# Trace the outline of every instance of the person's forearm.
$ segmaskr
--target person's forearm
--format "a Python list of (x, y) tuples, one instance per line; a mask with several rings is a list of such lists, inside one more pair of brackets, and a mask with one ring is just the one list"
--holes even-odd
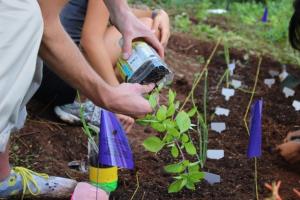
[(122, 19), (122, 17), (126, 15), (126, 13), (131, 12), (131, 10), (126, 0), (104, 0), (104, 2), (106, 5), (110, 13), (110, 18), (114, 25), (118, 25), (116, 23), (120, 21), (122, 20), (117, 20), (119, 19), (117, 18)]
[(115, 72), (109, 56), (106, 50), (106, 48), (104, 44), (104, 41), (99, 40), (99, 38), (98, 38), (94, 40), (90, 39), (86, 40), (82, 43), (82, 49), (85, 56), (95, 71), (109, 84), (113, 86), (119, 85), (119, 82), (115, 74)]
[(84, 94), (93, 101), (100, 106), (103, 106), (106, 102), (104, 98), (108, 97), (109, 90), (110, 86), (104, 82), (92, 68), (91, 68), (82, 55), (79, 50), (64, 30), (58, 18), (58, 14), (56, 18), (50, 15), (54, 15), (53, 10), (58, 12), (57, 10), (52, 8), (52, 12), (47, 12), (46, 6), (49, 6), (49, 4), (43, 4), (44, 1), (40, 1), (40, 7), (42, 8), (45, 27), (41, 46), (40, 51), (40, 55), (59, 76), (66, 81), (72, 86), (77, 89)]

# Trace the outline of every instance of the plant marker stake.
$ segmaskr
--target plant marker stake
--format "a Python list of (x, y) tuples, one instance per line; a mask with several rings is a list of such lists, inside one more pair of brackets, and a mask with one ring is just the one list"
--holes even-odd
[(262, 136), (262, 112), (263, 100), (256, 100), (253, 104), (251, 109), (250, 128), (250, 137), (247, 154), (248, 158), (260, 157), (261, 156)]
[(228, 65), (228, 68), (230, 72), (230, 76), (233, 76), (235, 68), (236, 68), (236, 64), (234, 63), (232, 63)]
[(269, 72), (270, 76), (274, 78), (275, 77), (279, 75), (279, 72), (275, 70), (269, 70)]
[(274, 83), (275, 85), (275, 79), (273, 78), (271, 79), (264, 79), (264, 84), (268, 86), (270, 89)]
[(205, 176), (204, 178), (208, 183), (212, 185), (216, 183), (220, 183), (221, 181), (221, 180), (220, 176), (212, 173), (206, 172), (204, 172)]
[(231, 82), (231, 85), (236, 89), (241, 87), (242, 83), (241, 81), (233, 79)]
[(225, 98), (226, 101), (229, 101), (230, 97), (234, 96), (235, 92), (235, 90), (233, 89), (226, 88), (222, 88), (222, 94)]
[(292, 106), (293, 104), (293, 106), (295, 109), (295, 111), (300, 111), (300, 101), (294, 100)]
[(268, 21), (268, 9), (269, 8), (265, 7), (264, 12), (262, 19), (262, 22), (265, 23)]
[(211, 129), (219, 133), (222, 133), (225, 129), (226, 131), (226, 124), (223, 122), (212, 122), (211, 125)]
[(215, 113), (215, 114), (219, 116), (224, 115), (225, 116), (229, 116), (230, 110), (228, 109), (223, 108), (218, 106), (217, 108), (216, 106)]
[(99, 164), (111, 166), (116, 166), (121, 168), (134, 169), (133, 157), (130, 146), (126, 137), (125, 132), (122, 126), (114, 113), (112, 113), (103, 109), (101, 112), (101, 118), (99, 138)]
[(294, 90), (287, 87), (284, 87), (283, 89), (283, 93), (284, 93), (286, 98), (293, 96), (294, 96), (295, 92)]
[(214, 159), (218, 160), (223, 158), (224, 156), (224, 150), (207, 150), (207, 158), (212, 159)]

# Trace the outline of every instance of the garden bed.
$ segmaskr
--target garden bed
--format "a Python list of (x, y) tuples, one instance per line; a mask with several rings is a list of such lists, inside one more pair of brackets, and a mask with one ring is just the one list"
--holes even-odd
[[(127, 200), (131, 198), (137, 187), (137, 173), (140, 185), (134, 198), (139, 200), (170, 199), (177, 199), (242, 200), (255, 199), (254, 174), (254, 162), (246, 157), (248, 141), (248, 136), (242, 120), (251, 94), (236, 90), (236, 95), (227, 102), (221, 94), (215, 87), (226, 69), (223, 48), (220, 47), (208, 68), (209, 72), (208, 80), (209, 84), (209, 113), (213, 113), (216, 106), (221, 106), (230, 109), (230, 117), (215, 117), (214, 121), (225, 121), (228, 129), (220, 134), (210, 131), (208, 149), (224, 149), (225, 157), (220, 160), (207, 160), (205, 170), (221, 176), (221, 183), (212, 186), (204, 181), (198, 185), (195, 191), (186, 190), (173, 194), (168, 194), (167, 189), (172, 180), (171, 176), (163, 171), (163, 166), (172, 163), (170, 153), (164, 150), (155, 155), (144, 150), (142, 143), (150, 134), (160, 136), (151, 129), (136, 125), (133, 131), (128, 135), (134, 155), (136, 167), (134, 171), (120, 170), (120, 181), (118, 190), (111, 195), (111, 199)], [(87, 150), (87, 140), (80, 127), (72, 127), (57, 121), (48, 107), (31, 100), (29, 107), (30, 115), (25, 127), (21, 132), (13, 137), (12, 144), (12, 163), (54, 175), (75, 178), (80, 181), (88, 177), (67, 167), (68, 162), (85, 158)], [(300, 100), (300, 91), (297, 87), (295, 96), (286, 99), (281, 91), (278, 79), (270, 90), (263, 82), (265, 78), (270, 78), (268, 71), (271, 69), (281, 71), (281, 63), (277, 62), (273, 58), (263, 57), (257, 89), (255, 97), (260, 97), (264, 98), (263, 119), (263, 155), (258, 161), (258, 179), (260, 198), (267, 197), (270, 193), (262, 186), (266, 182), (270, 182), (281, 179), (283, 183), (281, 192), (284, 199), (296, 199), (292, 191), (292, 187), (300, 187), (300, 165), (292, 167), (288, 165), (274, 152), (274, 147), (282, 141), (288, 131), (300, 129), (300, 113), (295, 111), (292, 105), (294, 99)], [(174, 34), (171, 38), (166, 52), (167, 62), (175, 72), (175, 78), (172, 88), (177, 92), (179, 100), (183, 100), (192, 86), (194, 74), (200, 71), (201, 67), (199, 63), (208, 58), (215, 44), (201, 41), (179, 34)], [(249, 60), (244, 60), (246, 52), (230, 49), (230, 58), (241, 61), (244, 67), (237, 65), (234, 78), (242, 81), (243, 87), (250, 90), (253, 85), (258, 62), (258, 58), (254, 55), (249, 55)], [(300, 70), (293, 66), (288, 66), (288, 71), (300, 78)], [(199, 103), (203, 96), (199, 87), (196, 92)]]

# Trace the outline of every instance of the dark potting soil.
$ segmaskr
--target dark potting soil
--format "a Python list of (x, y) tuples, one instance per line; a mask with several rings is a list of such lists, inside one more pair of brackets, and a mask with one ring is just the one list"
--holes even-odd
[[(132, 132), (128, 135), (134, 154), (136, 167), (134, 171), (120, 170), (119, 188), (111, 194), (111, 199), (122, 200), (130, 200), (137, 187), (137, 176), (139, 181), (139, 187), (133, 199), (138, 200), (172, 199), (189, 200), (246, 200), (255, 199), (254, 174), (254, 161), (247, 159), (246, 154), (248, 142), (248, 136), (244, 127), (243, 117), (251, 95), (236, 89), (236, 95), (226, 102), (221, 94), (221, 90), (216, 91), (216, 86), (226, 67), (223, 50), (221, 46), (209, 66), (209, 113), (213, 113), (216, 105), (230, 109), (230, 117), (215, 117), (213, 121), (226, 121), (227, 129), (221, 135), (210, 130), (208, 149), (224, 149), (225, 157), (220, 160), (207, 160), (205, 171), (221, 175), (221, 184), (210, 185), (204, 181), (198, 185), (195, 191), (185, 190), (176, 194), (168, 194), (167, 187), (173, 181), (170, 175), (163, 171), (163, 166), (173, 162), (169, 152), (165, 150), (155, 155), (144, 150), (141, 144), (144, 139), (151, 135), (159, 135), (151, 129), (136, 125)], [(67, 125), (57, 120), (51, 111), (50, 106), (41, 105), (35, 101), (31, 101), (29, 108), (30, 115), (25, 127), (12, 138), (11, 159), (13, 164), (25, 166), (38, 171), (66, 177), (74, 178), (80, 181), (86, 180), (88, 176), (67, 168), (67, 163), (73, 160), (86, 159), (87, 141), (80, 128)], [(262, 82), (266, 78), (270, 78), (269, 69), (280, 71), (282, 65), (269, 57), (263, 57), (255, 98), (263, 98), (264, 102), (263, 113), (263, 155), (258, 160), (258, 179), (260, 198), (267, 197), (270, 193), (263, 186), (265, 182), (271, 183), (276, 180), (282, 180), (281, 194), (285, 200), (298, 199), (292, 192), (293, 187), (300, 188), (300, 165), (290, 166), (276, 153), (274, 147), (282, 141), (288, 131), (300, 129), (300, 113), (295, 111), (291, 104), (294, 98), (300, 100), (300, 91), (297, 87), (295, 97), (286, 99), (281, 91), (279, 80), (276, 80), (276, 84), (270, 89)], [(166, 61), (175, 73), (175, 79), (172, 87), (177, 91), (179, 99), (183, 100), (191, 87), (194, 75), (202, 69), (199, 60), (208, 58), (215, 44), (197, 40), (180, 34), (174, 34), (170, 40), (166, 55)], [(230, 55), (231, 59), (239, 60), (242, 65), (238, 64), (233, 78), (242, 81), (243, 87), (250, 90), (253, 85), (258, 62), (258, 58), (250, 54), (248, 60), (244, 59), (246, 52), (230, 49)], [(288, 71), (300, 78), (300, 70), (295, 66), (288, 66)], [(202, 84), (200, 84), (196, 92), (199, 105), (202, 101)]]

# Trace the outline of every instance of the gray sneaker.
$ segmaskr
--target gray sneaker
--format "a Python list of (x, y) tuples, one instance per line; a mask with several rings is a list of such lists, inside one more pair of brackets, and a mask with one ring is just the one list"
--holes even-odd
[(83, 103), (79, 103), (75, 101), (74, 103), (60, 106), (56, 106), (54, 109), (55, 114), (63, 121), (72, 124), (82, 124), (80, 118), (80, 108), (82, 105), (84, 113), (84, 115), (83, 113), (84, 118), (90, 127), (92, 128), (97, 132), (99, 132), (101, 109), (100, 107), (94, 105), (91, 101), (88, 100)]
[(43, 174), (37, 173), (25, 168), (21, 167), (14, 167), (11, 171), (10, 176), (5, 180), (0, 183), (0, 199), (9, 199), (19, 197), (23, 198), (24, 197), (35, 197), (42, 198), (40, 197), (49, 198), (68, 198), (74, 190), (77, 184), (75, 180), (65, 178), (49, 176), (47, 174)]

